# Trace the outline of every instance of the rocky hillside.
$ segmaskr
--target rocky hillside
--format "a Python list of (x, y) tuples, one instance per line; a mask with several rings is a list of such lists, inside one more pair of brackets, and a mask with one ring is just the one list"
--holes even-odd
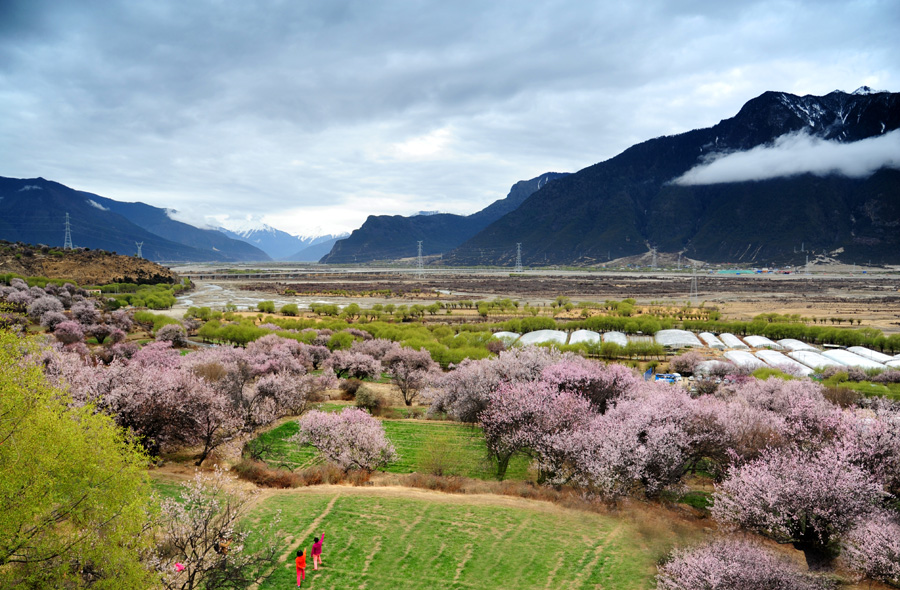
[(177, 275), (167, 268), (148, 260), (114, 254), (100, 250), (88, 250), (80, 249), (64, 251), (47, 247), (38, 247), (4, 242), (0, 242), (0, 273), (15, 273), (27, 276), (38, 276), (69, 280), (81, 286), (107, 284), (117, 282), (144, 284), (173, 283), (178, 280)]

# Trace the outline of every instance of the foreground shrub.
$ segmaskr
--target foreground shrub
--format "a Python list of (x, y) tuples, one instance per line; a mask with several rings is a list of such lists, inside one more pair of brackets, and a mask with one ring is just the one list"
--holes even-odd
[(723, 539), (693, 549), (675, 551), (669, 561), (660, 567), (657, 579), (657, 590), (823, 590), (834, 586), (830, 581), (803, 573), (792, 563), (749, 541), (738, 539)]
[(341, 393), (341, 399), (345, 401), (353, 401), (355, 398), (358, 391), (362, 385), (362, 381), (355, 379), (342, 380), (339, 386)]
[(347, 476), (347, 472), (332, 464), (326, 464), (310, 467), (297, 472), (298, 486), (308, 486), (328, 484), (336, 484), (343, 483)]
[(233, 467), (238, 476), (259, 486), (263, 487), (278, 488), (282, 489), (299, 487), (301, 484), (301, 478), (295, 473), (282, 469), (272, 469), (265, 463), (261, 461), (251, 460), (244, 459)]
[(411, 487), (425, 489), (447, 493), (460, 493), (464, 492), (464, 480), (457, 476), (444, 476), (414, 472), (407, 477), (406, 484)]
[(377, 415), (383, 410), (386, 405), (383, 397), (371, 389), (365, 386), (362, 386), (357, 389), (354, 397), (356, 407), (366, 411), (373, 415)]

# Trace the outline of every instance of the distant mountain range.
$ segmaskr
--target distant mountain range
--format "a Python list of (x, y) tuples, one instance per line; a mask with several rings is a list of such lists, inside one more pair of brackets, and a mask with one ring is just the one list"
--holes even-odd
[(520, 181), (513, 185), (506, 198), (496, 201), (481, 211), (467, 216), (432, 212), (423, 212), (414, 216), (369, 216), (362, 226), (345, 239), (338, 240), (330, 252), (320, 260), (324, 263), (354, 263), (414, 257), (418, 254), (417, 242), (422, 240), (422, 253), (429, 256), (453, 250), (470, 238), (521, 205), (532, 193), (566, 175), (565, 173), (548, 172), (530, 180)]
[(151, 206), (140, 202), (128, 203), (73, 189), (59, 183), (42, 179), (17, 179), (0, 177), (0, 239), (35, 244), (63, 246), (65, 237), (65, 216), (68, 212), (73, 246), (100, 249), (136, 256), (140, 242), (142, 256), (151, 260), (169, 262), (209, 261), (214, 262), (250, 262), (280, 260), (315, 262), (330, 251), (335, 241), (348, 235), (295, 236), (264, 224), (243, 223), (243, 227), (204, 229), (173, 219), (174, 211)]
[[(445, 264), (514, 264), (518, 242), (524, 264), (595, 264), (651, 251), (679, 253), (691, 258), (713, 262), (760, 263), (802, 263), (810, 251), (848, 262), (900, 263), (900, 95), (863, 88), (851, 94), (838, 91), (819, 97), (767, 92), (745, 104), (737, 115), (710, 128), (654, 139), (634, 146), (611, 159), (546, 184), (515, 208), (442, 257)], [(404, 235), (404, 247), (413, 238)]]
[(264, 224), (228, 229), (223, 227), (217, 228), (221, 232), (231, 238), (251, 244), (262, 250), (272, 258), (277, 260), (294, 261), (317, 261), (330, 251), (336, 240), (346, 237), (347, 233), (337, 235), (331, 234), (312, 236), (296, 236)]

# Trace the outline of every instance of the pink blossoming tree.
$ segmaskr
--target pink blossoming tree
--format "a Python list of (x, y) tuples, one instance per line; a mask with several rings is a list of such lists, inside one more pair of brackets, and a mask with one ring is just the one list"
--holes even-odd
[(387, 465), (396, 459), (397, 455), (393, 445), (387, 440), (381, 423), (366, 412), (356, 408), (346, 408), (338, 413), (328, 413), (314, 410), (304, 415), (298, 422), (300, 429), (292, 440), (302, 445), (308, 444), (316, 448), (322, 457), (345, 470), (358, 469), (366, 471), (372, 471)]

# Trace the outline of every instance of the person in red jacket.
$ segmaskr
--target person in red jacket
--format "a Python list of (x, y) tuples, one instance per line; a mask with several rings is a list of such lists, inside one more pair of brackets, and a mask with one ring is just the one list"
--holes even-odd
[(324, 532), (320, 537), (314, 538), (314, 542), (312, 546), (312, 550), (311, 554), (313, 559), (314, 570), (318, 570), (318, 566), (322, 564), (321, 553), (322, 555), (322, 547), (324, 539)]
[(305, 551), (301, 549), (297, 551), (297, 556), (295, 560), (297, 573), (297, 588), (301, 587), (302, 582), (305, 578), (306, 558)]

